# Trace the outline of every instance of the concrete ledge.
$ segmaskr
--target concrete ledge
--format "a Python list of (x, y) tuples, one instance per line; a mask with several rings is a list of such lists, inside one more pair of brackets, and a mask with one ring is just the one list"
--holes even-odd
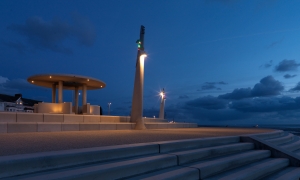
[(205, 138), (191, 139), (183, 140), (167, 141), (159, 143), (160, 145), (160, 152), (163, 153), (176, 151), (183, 150), (193, 149), (207, 147), (215, 146), (219, 145), (223, 145), (227, 144), (240, 142), (240, 137), (238, 136), (229, 136), (227, 137), (221, 137)]
[(7, 123), (1, 123), (0, 121), (0, 133), (7, 133)]
[(99, 124), (100, 120), (100, 115), (83, 115), (83, 122), (98, 122)]
[(17, 122), (43, 122), (43, 114), (39, 113), (17, 113)]
[(58, 151), (39, 153), (18, 155), (10, 156), (6, 156), (0, 157), (0, 170), (1, 168), (0, 178), (18, 175), (28, 173), (49, 170), (47, 169), (59, 168), (89, 163), (103, 161), (113, 160), (121, 158), (125, 158), (158, 153), (159, 151), (159, 147), (157, 144), (147, 143), (142, 143), (138, 144), (123, 145), (91, 148), (78, 149), (72, 150)]
[(10, 112), (0, 112), (0, 122), (17, 122), (17, 117), (16, 113)]
[(63, 123), (61, 124), (62, 128), (62, 131), (79, 131), (79, 123)]
[(254, 134), (250, 135), (252, 136), (256, 136), (261, 139), (268, 139), (280, 137), (284, 135), (284, 131), (280, 130), (276, 130), (276, 131), (266, 133)]
[[(116, 125), (116, 129), (119, 130), (131, 130), (132, 128), (132, 123), (117, 123)], [(134, 122), (133, 124), (135, 124)]]
[(64, 122), (64, 115), (62, 114), (50, 114), (44, 113), (44, 122)]
[(89, 168), (78, 168), (74, 167), (63, 171), (63, 173), (59, 170), (49, 173), (42, 173), (38, 175), (29, 176), (29, 179), (33, 178), (38, 179), (97, 179), (121, 179), (135, 175), (140, 174), (171, 167), (177, 165), (177, 159), (175, 155), (162, 154), (164, 155), (159, 155), (134, 159), (130, 160), (125, 160), (121, 162), (114, 162), (92, 165), (89, 166)]
[(82, 131), (96, 130), (100, 130), (100, 124), (98, 123), (80, 123), (79, 126), (79, 130)]
[(117, 127), (116, 123), (101, 123), (99, 124), (100, 126), (100, 130), (116, 130), (117, 128)]
[(146, 128), (149, 129), (158, 129), (158, 124), (156, 123), (145, 123)]
[(128, 118), (125, 116), (105, 116), (101, 115), (100, 118), (100, 122), (129, 122)]
[(199, 175), (199, 170), (195, 169), (196, 168), (184, 167), (171, 167), (173, 168), (162, 169), (164, 170), (157, 171), (150, 173), (140, 175), (132, 177), (133, 178), (125, 178), (128, 180), (141, 180), (139, 179), (146, 180), (154, 180), (175, 179), (179, 180), (184, 179), (199, 179), (200, 173)]
[(37, 132), (37, 123), (23, 123), (19, 122), (21, 123), (7, 123), (7, 131), (8, 133), (12, 133), (29, 132)]
[(55, 123), (37, 123), (37, 127), (38, 127), (37, 131), (40, 132), (53, 132), (62, 131), (62, 127), (61, 123), (57, 123), (53, 122)]
[(75, 122), (73, 123), (78, 122), (83, 122), (83, 115), (78, 115), (68, 114), (64, 114), (64, 122)]
[(271, 153), (272, 157), (279, 158), (286, 158), (290, 160), (290, 165), (299, 167), (300, 165), (300, 158), (294, 154), (279, 146), (274, 145), (271, 143), (265, 140), (253, 135), (254, 136), (241, 136), (241, 142), (250, 142), (254, 144), (255, 148), (255, 149), (259, 149), (263, 150), (267, 149), (267, 150), (271, 151)]

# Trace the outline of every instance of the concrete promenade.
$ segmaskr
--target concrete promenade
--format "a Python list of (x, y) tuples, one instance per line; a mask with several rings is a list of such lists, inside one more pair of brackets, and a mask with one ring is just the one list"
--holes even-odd
[(191, 128), (169, 129), (141, 130), (115, 130), (93, 131), (82, 131), (60, 132), (45, 132), (23, 133), (16, 133), (0, 134), (0, 156), (14, 155), (19, 154), (24, 154), (40, 152), (54, 151), (76, 149), (82, 148), (99, 147), (116, 145), (140, 143), (162, 141), (175, 140), (210, 137), (233, 136), (261, 133), (273, 131), (272, 129), (250, 128), (232, 128), (228, 127), (220, 128), (201, 127), (199, 128)]

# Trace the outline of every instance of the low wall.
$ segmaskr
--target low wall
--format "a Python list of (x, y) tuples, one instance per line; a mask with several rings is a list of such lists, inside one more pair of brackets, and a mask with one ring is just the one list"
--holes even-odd
[[(87, 115), (71, 114), (67, 114), (45, 113), (27, 113), (5, 112), (0, 112), (0, 122), (111, 122), (115, 123), (130, 122), (130, 116), (116, 116), (96, 115)], [(143, 118), (144, 122), (146, 123), (150, 122), (165, 123), (168, 121), (166, 119), (152, 118)]]
[(70, 114), (74, 113), (72, 111), (72, 103), (70, 102), (66, 102), (64, 103), (38, 103), (38, 108), (37, 106), (38, 112), (39, 113), (48, 113), (65, 114)]
[[(135, 123), (115, 123), (107, 122), (109, 123), (101, 122), (92, 122), (86, 123), (80, 122), (82, 123), (76, 122), (78, 123), (70, 122), (17, 122), (12, 123), (0, 123), (0, 133), (10, 133), (33, 132), (48, 132), (71, 131), (87, 131), (110, 130), (130, 130), (135, 128)], [(190, 123), (145, 123), (146, 129), (161, 129), (182, 128), (196, 128), (198, 124)]]

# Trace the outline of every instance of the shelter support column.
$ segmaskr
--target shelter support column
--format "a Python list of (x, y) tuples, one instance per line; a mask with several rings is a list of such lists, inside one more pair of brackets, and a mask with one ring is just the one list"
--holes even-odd
[(52, 86), (52, 103), (56, 103), (56, 85), (55, 82)]
[(75, 114), (78, 114), (78, 98), (79, 94), (78, 89), (80, 88), (76, 87), (75, 88)]
[(58, 103), (63, 103), (63, 81), (59, 81), (58, 84)]
[(83, 84), (82, 89), (82, 95), (83, 93), (82, 98), (82, 106), (86, 105), (87, 103), (87, 85), (85, 84)]

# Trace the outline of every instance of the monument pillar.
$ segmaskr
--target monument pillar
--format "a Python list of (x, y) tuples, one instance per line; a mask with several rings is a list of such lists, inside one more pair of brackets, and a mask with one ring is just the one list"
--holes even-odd
[(78, 90), (79, 90), (78, 86), (76, 86), (75, 89), (75, 114), (78, 114), (78, 98), (79, 94)]
[(143, 115), (143, 94), (144, 74), (144, 59), (146, 55), (144, 51), (144, 41), (145, 27), (141, 25), (140, 34), (140, 38), (137, 42), (138, 46), (137, 58), (136, 63), (136, 68), (134, 86), (131, 114), (131, 122), (135, 122), (136, 124), (135, 129), (138, 130), (146, 129), (144, 122)]
[(163, 88), (163, 91), (160, 93), (161, 99), (160, 107), (159, 118), (164, 119), (164, 113), (165, 99), (165, 93)]
[(56, 103), (56, 84), (54, 84), (56, 83), (52, 84), (52, 103)]
[(58, 103), (63, 103), (63, 81), (59, 81), (58, 84)]
[(82, 89), (82, 107), (87, 104), (87, 85), (85, 84), (83, 84)]

